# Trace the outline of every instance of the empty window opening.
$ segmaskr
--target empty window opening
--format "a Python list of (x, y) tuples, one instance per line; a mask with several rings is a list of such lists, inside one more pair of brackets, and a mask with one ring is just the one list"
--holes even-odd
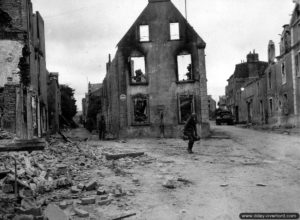
[(272, 87), (272, 76), (270, 71), (268, 74), (268, 81), (269, 89), (273, 88)]
[(282, 63), (281, 66), (282, 81), (282, 84), (285, 84), (286, 82), (286, 72), (285, 63)]
[(296, 76), (300, 77), (300, 66), (299, 68), (300, 62), (300, 53), (299, 53), (295, 56), (295, 60), (296, 72)]
[(178, 40), (180, 39), (179, 24), (180, 23), (170, 23), (170, 39), (173, 40)]
[(283, 98), (284, 96), (283, 103), (283, 113), (286, 115), (290, 114), (289, 113), (289, 109), (288, 96), (289, 95), (285, 94), (284, 94)]
[(298, 55), (296, 55), (295, 58), (295, 64), (296, 74), (298, 77), (299, 73), (299, 66), (298, 59)]
[(144, 95), (138, 95), (133, 97), (133, 123), (136, 124), (142, 124), (149, 123), (149, 115), (148, 96)]
[(192, 95), (180, 95), (179, 98), (179, 123), (185, 123), (192, 113), (195, 112), (194, 105), (194, 96)]
[(139, 27), (139, 31), (140, 37), (139, 35), (140, 39), (140, 42), (145, 42), (149, 41), (149, 25), (140, 25)]
[(177, 61), (178, 67), (177, 65), (178, 71), (178, 81), (186, 81), (193, 80), (192, 67), (192, 63), (191, 56), (190, 54), (187, 54), (183, 55), (178, 55), (177, 57)]
[(131, 74), (131, 82), (134, 83), (143, 83), (147, 82), (146, 78), (145, 67), (145, 57), (132, 57), (130, 58)]

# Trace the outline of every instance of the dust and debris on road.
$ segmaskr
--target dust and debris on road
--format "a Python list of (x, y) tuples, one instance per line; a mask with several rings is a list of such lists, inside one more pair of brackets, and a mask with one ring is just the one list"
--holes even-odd
[[(218, 127), (227, 136), (232, 136), (232, 139), (222, 139), (216, 138), (204, 139), (196, 143), (194, 154), (186, 154), (186, 143), (179, 139), (134, 139), (123, 141), (99, 141), (91, 135), (78, 140), (77, 135), (85, 130), (80, 127), (76, 133), (69, 132), (67, 136), (55, 135), (48, 138), (44, 151), (0, 153), (0, 219), (108, 219), (187, 219), (221, 219), (227, 216), (235, 216), (244, 211), (255, 211), (262, 207), (270, 212), (272, 206), (279, 210), (286, 210), (288, 206), (294, 211), (299, 201), (298, 193), (299, 171), (297, 151), (294, 143), (299, 142), (299, 138), (289, 139), (290, 147), (283, 151), (278, 143), (287, 142), (288, 137), (277, 134), (268, 134), (268, 137), (252, 130), (245, 133), (243, 128), (236, 128)], [(6, 145), (18, 141), (7, 133), (0, 143)], [(15, 168), (15, 159), (18, 164)]]
[[(41, 219), (46, 216), (49, 219), (75, 219), (79, 218), (102, 219), (119, 219), (128, 218), (136, 215), (130, 204), (130, 198), (135, 196), (140, 190), (141, 183), (143, 179), (133, 173), (132, 168), (143, 169), (157, 160), (143, 152), (132, 152), (116, 148), (105, 148), (103, 143), (94, 143), (66, 141), (66, 137), (58, 135), (49, 137), (45, 150), (40, 152), (0, 153), (0, 184), (1, 188), (0, 211), (0, 219), (28, 219)], [(0, 144), (8, 144), (14, 142), (13, 137), (6, 133), (0, 136), (7, 140)], [(179, 178), (177, 182), (189, 183), (187, 179)], [(106, 211), (102, 214), (102, 207), (106, 210), (109, 205), (112, 211)], [(175, 188), (175, 186), (169, 184), (167, 188)], [(15, 168), (15, 161), (10, 158), (15, 158), (17, 163)], [(115, 216), (117, 212), (119, 217)]]

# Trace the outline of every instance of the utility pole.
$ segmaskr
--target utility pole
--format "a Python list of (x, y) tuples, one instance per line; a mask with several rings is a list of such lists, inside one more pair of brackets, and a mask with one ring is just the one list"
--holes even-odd
[(185, 0), (185, 15), (187, 21), (187, 0)]

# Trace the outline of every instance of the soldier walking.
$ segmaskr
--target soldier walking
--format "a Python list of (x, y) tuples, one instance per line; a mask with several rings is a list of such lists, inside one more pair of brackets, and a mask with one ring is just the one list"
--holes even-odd
[(183, 130), (184, 135), (188, 137), (189, 142), (188, 143), (188, 147), (187, 149), (188, 153), (192, 154), (193, 153), (192, 149), (195, 141), (199, 140), (199, 138), (197, 134), (197, 128), (196, 123), (197, 125), (196, 114), (194, 113), (192, 113), (190, 117), (188, 119), (184, 127), (184, 132)]

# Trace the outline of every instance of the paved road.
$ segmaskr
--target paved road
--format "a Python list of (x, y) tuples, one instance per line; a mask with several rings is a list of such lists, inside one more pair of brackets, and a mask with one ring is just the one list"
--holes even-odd
[[(104, 185), (108, 185), (114, 182), (122, 185), (123, 187), (135, 191), (134, 196), (126, 199), (126, 210), (137, 212), (137, 217), (130, 219), (149, 220), (191, 220), (195, 219), (220, 220), (237, 220), (241, 212), (300, 212), (300, 137), (268, 133), (228, 126), (213, 127), (215, 138), (202, 140), (195, 145), (195, 154), (191, 155), (186, 152), (187, 143), (178, 139), (139, 139), (116, 142), (105, 142), (93, 141), (87, 142), (93, 146), (99, 146), (100, 151), (145, 151), (151, 162), (133, 166), (128, 171), (130, 175), (116, 175), (108, 170), (104, 174), (105, 178), (101, 180)], [(166, 179), (178, 180), (178, 177), (191, 181), (191, 183), (183, 183), (175, 180), (176, 189), (167, 189), (162, 186)], [(118, 208), (112, 205), (100, 211), (107, 214)], [(115, 166), (123, 168), (118, 161)], [(133, 184), (133, 180), (139, 182), (139, 184)], [(127, 164), (124, 160), (121, 164)]]

